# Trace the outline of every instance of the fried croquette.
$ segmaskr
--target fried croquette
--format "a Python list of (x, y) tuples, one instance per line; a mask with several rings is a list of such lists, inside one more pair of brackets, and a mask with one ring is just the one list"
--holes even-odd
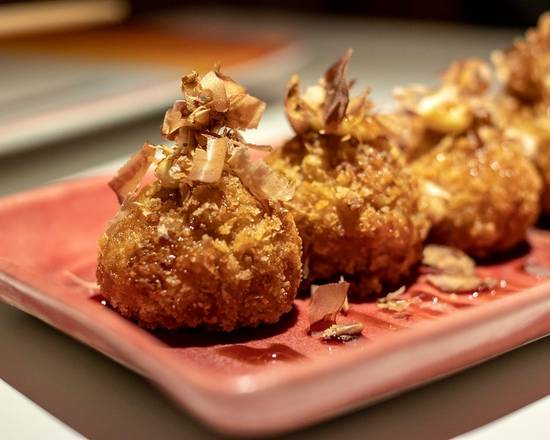
[[(201, 78), (195, 73), (182, 78), (183, 100), (177, 101), (167, 113), (161, 131), (165, 138), (175, 140), (173, 147), (145, 145), (119, 172), (110, 183), (123, 205), (100, 240), (97, 277), (101, 291), (112, 307), (124, 316), (147, 328), (204, 327), (217, 330), (230, 331), (238, 327), (274, 322), (291, 309), (301, 278), (301, 241), (293, 218), (281, 202), (292, 197), (290, 182), (271, 170), (263, 161), (251, 162), (248, 152), (250, 145), (243, 142), (238, 130), (256, 127), (265, 105), (229, 78), (215, 70)], [(150, 164), (154, 164), (157, 180), (139, 190), (138, 185)]]
[(527, 30), (525, 38), (515, 41), (512, 46), (502, 51), (497, 51), (492, 55), (492, 59), (495, 64), (498, 78), (504, 86), (507, 94), (516, 98), (526, 104), (531, 105), (541, 102), (550, 100), (550, 83), (548, 79), (550, 72), (550, 13), (546, 12), (539, 17), (537, 27)]
[(520, 146), (524, 156), (531, 160), (542, 178), (543, 188), (540, 200), (540, 206), (542, 214), (547, 216), (550, 215), (550, 119), (547, 115), (535, 113), (527, 109), (515, 110), (510, 111), (506, 105), (499, 106), (499, 113), (503, 116), (499, 122), (507, 136), (517, 141)]
[(110, 304), (124, 316), (135, 319), (141, 326), (169, 328), (206, 326), (228, 331), (241, 326), (254, 326), (262, 322), (276, 322), (282, 314), (290, 310), (301, 278), (301, 243), (293, 220), (289, 212), (278, 203), (268, 210), (250, 194), (236, 176), (227, 173), (214, 185), (204, 184), (191, 187), (183, 196), (178, 189), (163, 188), (158, 181), (143, 190), (136, 199), (122, 209), (101, 238), (98, 271), (98, 281)]
[(491, 77), (489, 67), (481, 60), (462, 60), (452, 64), (444, 76), (441, 87), (432, 90), (426, 89), (419, 93), (416, 87), (408, 97), (404, 88), (401, 92), (401, 100), (404, 106), (400, 114), (403, 119), (409, 113), (416, 123), (420, 121), (424, 123), (424, 132), (431, 133), (430, 138), (422, 137), (424, 143), (408, 147), (416, 153), (409, 156), (410, 170), (421, 182), (424, 196), (422, 206), (432, 223), (428, 240), (462, 249), (475, 257), (486, 257), (497, 252), (510, 249), (523, 240), (529, 227), (536, 221), (539, 211), (538, 201), (541, 190), (541, 181), (532, 163), (522, 154), (521, 145), (514, 139), (497, 123), (494, 102), (487, 94)]
[(294, 197), (287, 204), (295, 220), (303, 242), (304, 264), (304, 288), (314, 282), (334, 280), (341, 276), (351, 283), (350, 293), (359, 296), (381, 293), (386, 288), (401, 285), (421, 257), (422, 243), (427, 227), (426, 218), (418, 211), (419, 191), (416, 182), (403, 167), (403, 159), (399, 150), (381, 135), (382, 129), (369, 113), (371, 106), (365, 94), (349, 101), (345, 71), (349, 56), (349, 52), (327, 71), (319, 86), (310, 87), (304, 96), (300, 96), (296, 76), (290, 81), (285, 111), (297, 135), (265, 159), (268, 163), (297, 184)]
[[(538, 200), (541, 188), (540, 179), (529, 160), (525, 158), (517, 144), (510, 142), (506, 144), (496, 136), (494, 140), (467, 135), (456, 137), (448, 137), (411, 165), (412, 172), (421, 179), (425, 186), (424, 206), (432, 222), (432, 226), (429, 237), (430, 241), (458, 248), (476, 257), (486, 257), (497, 252), (509, 250), (526, 238), (527, 229), (536, 221), (538, 214)], [(490, 138), (494, 133), (490, 132), (485, 135)]]
[(550, 84), (548, 80), (550, 76), (550, 13), (544, 13), (539, 19), (537, 28), (528, 30), (524, 39), (516, 41), (513, 46), (503, 51), (498, 51), (493, 54), (493, 60), (496, 66), (497, 76), (503, 86), (502, 91), (496, 99), (495, 109), (499, 117), (497, 121), (506, 133), (518, 140), (521, 144), (525, 155), (532, 160), (539, 171), (543, 181), (543, 193), (541, 197), (541, 210), (546, 216), (550, 215), (550, 117), (548, 112), (550, 108)]

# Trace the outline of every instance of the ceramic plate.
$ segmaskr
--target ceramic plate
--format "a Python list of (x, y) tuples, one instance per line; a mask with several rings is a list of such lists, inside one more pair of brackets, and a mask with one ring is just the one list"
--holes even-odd
[(502, 280), (497, 289), (485, 292), (455, 295), (442, 293), (427, 285), (422, 276), (404, 294), (414, 300), (406, 310), (399, 312), (379, 308), (375, 303), (354, 304), (343, 321), (360, 321), (366, 326), (361, 337), (345, 344), (324, 342), (307, 334), (306, 298), (297, 300), (294, 309), (277, 324), (225, 335), (198, 331), (175, 331), (147, 332), (112, 311), (100, 295), (93, 295), (69, 276), (67, 271), (87, 280), (94, 280), (97, 239), (118, 207), (114, 196), (106, 186), (106, 176), (63, 183), (2, 199), (0, 205), (0, 297), (5, 301), (43, 320), (148, 378), (181, 406), (221, 432), (244, 435), (276, 433), (308, 425), (463, 369), (550, 333), (550, 282), (543, 279), (550, 271), (550, 233), (536, 230), (530, 234), (529, 243), (508, 258), (479, 267), (481, 274)]

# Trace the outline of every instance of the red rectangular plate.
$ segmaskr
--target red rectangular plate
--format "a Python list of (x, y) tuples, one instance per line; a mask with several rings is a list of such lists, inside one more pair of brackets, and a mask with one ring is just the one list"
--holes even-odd
[(525, 273), (524, 264), (527, 259), (542, 266), (550, 265), (550, 232), (532, 231), (529, 244), (508, 259), (480, 267), (479, 272), (507, 282), (494, 291), (459, 295), (444, 294), (426, 285), (422, 276), (407, 290), (406, 297), (416, 297), (416, 302), (402, 313), (379, 309), (375, 303), (354, 304), (344, 321), (361, 321), (365, 326), (362, 337), (345, 344), (331, 344), (307, 335), (307, 300), (297, 299), (294, 309), (277, 324), (225, 334), (192, 331), (148, 332), (121, 317), (67, 276), (66, 270), (88, 280), (94, 280), (97, 239), (118, 207), (114, 196), (106, 186), (107, 178), (100, 177), (64, 183), (2, 199), (0, 205), (0, 298), (100, 351), (148, 378), (180, 405), (220, 431), (244, 435), (276, 433), (308, 425), (470, 366), (550, 333), (550, 282)]

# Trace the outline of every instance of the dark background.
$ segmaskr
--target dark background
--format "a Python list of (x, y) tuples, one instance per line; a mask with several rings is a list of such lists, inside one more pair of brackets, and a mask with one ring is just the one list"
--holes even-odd
[[(539, 15), (550, 8), (550, 0), (357, 0), (192, 0), (127, 0), (130, 5), (132, 17), (137, 17), (151, 13), (177, 9), (209, 8), (274, 11), (313, 15), (333, 15), (396, 18), (441, 21), (449, 21), (480, 25), (525, 27), (534, 25)], [(17, 3), (36, 3), (48, 0), (0, 0), (0, 5), (7, 5)]]
[(501, 26), (519, 26), (523, 27), (533, 25), (540, 14), (546, 10), (550, 10), (550, 0), (505, 0), (495, 1), (473, 0), (361, 0), (357, 1), (327, 0), (240, 0), (233, 1), (203, 0), (197, 2), (169, 0), (150, 1), (142, 0), (132, 0), (133, 14), (138, 15), (165, 8), (208, 6), (233, 7), (247, 9), (263, 9), (294, 12), (322, 14), (358, 15), (399, 18), (440, 20), (462, 22), (474, 24)]

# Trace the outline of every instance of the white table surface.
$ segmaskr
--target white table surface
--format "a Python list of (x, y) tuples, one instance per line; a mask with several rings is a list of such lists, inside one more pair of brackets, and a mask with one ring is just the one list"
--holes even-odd
[[(85, 437), (96, 439), (127, 438), (135, 439), (172, 438), (212, 439), (220, 437), (177, 408), (145, 380), (114, 362), (36, 319), (0, 302), (0, 439), (66, 439)], [(444, 439), (462, 435), (461, 439), (550, 439), (550, 399), (546, 398), (550, 393), (550, 338), (546, 337), (475, 367), (372, 406), (287, 436), (294, 439), (344, 438), (401, 439)], [(350, 45), (357, 50), (350, 71), (351, 76), (359, 78), (358, 86), (372, 85), (377, 102), (388, 103), (391, 86), (408, 82), (435, 82), (435, 76), (452, 58), (471, 55), (486, 57), (491, 49), (506, 44), (519, 31), (510, 29), (499, 30), (440, 24), (341, 19), (330, 22), (283, 16), (240, 16), (236, 19), (292, 32), (303, 40), (311, 62), (302, 72), (306, 82), (320, 75), (325, 66)], [(77, 173), (110, 169), (145, 140), (157, 141), (160, 115), (150, 118), (0, 159), (0, 193), (5, 194), (30, 188)], [(277, 105), (273, 104), (257, 139), (287, 132)]]

